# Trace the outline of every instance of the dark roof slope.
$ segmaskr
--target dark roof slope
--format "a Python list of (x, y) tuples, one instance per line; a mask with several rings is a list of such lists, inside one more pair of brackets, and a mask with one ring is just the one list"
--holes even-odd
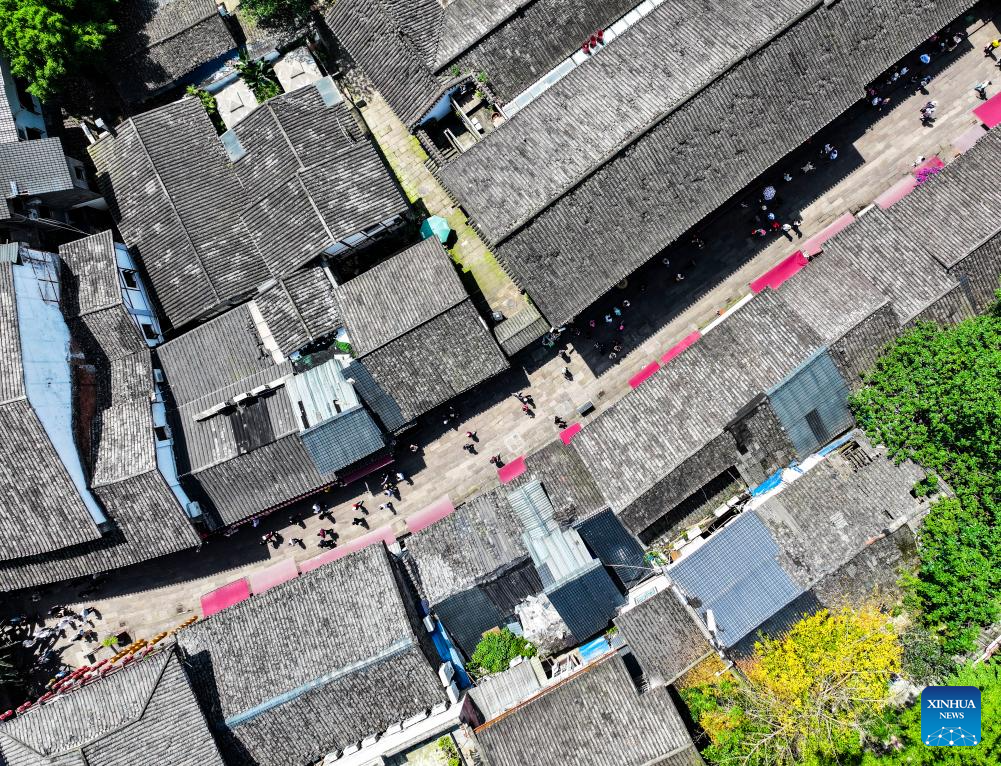
[(0, 763), (21, 766), (73, 766), (77, 764), (95, 766), (141, 763), (198, 764), (202, 766), (224, 766), (173, 647), (121, 669), (108, 676), (32, 709), (0, 725)]
[(604, 28), (636, 6), (636, 0), (530, 0), (526, 2), (506, 0), (486, 4), (480, 0), (455, 0), (446, 9), (437, 64), (441, 70), (455, 56), (462, 72), (486, 72), (492, 90), (502, 102), (509, 101), (573, 53), (599, 28)]
[(113, 306), (120, 306), (122, 302), (121, 288), (112, 232), (110, 230), (68, 243), (59, 247), (59, 254), (70, 271), (62, 282), (62, 301), (71, 315), (77, 316)]
[(0, 218), (7, 218), (10, 213), (5, 200), (11, 196), (11, 184), (16, 182), (19, 195), (34, 195), (73, 190), (75, 186), (61, 142), (58, 138), (46, 138), (37, 140), (21, 141), (0, 144), (0, 208)]
[(235, 41), (213, 0), (123, 0), (116, 15), (120, 30), (111, 51), (120, 60), (115, 70), (116, 87), (126, 101), (143, 101), (162, 91), (196, 71), (201, 66), (215, 60), (237, 47)]
[[(231, 762), (281, 766), (314, 763), (328, 753), (358, 741), (445, 699), (437, 674), (422, 651), (419, 619), (401, 594), (388, 551), (382, 545), (370, 547), (308, 573), (198, 623), (178, 635), (194, 684), (211, 723), (226, 730), (222, 738), (232, 744)], [(296, 651), (289, 651), (289, 639), (294, 641)]]
[(756, 395), (777, 382), (822, 345), (819, 337), (771, 291), (766, 291), (748, 303), (648, 381), (592, 421), (571, 442), (614, 510), (620, 511), (723, 430), (739, 409)]
[[(894, 0), (880, 4), (847, 0), (829, 6), (792, 0), (786, 5), (726, 7), (723, 19), (676, 3), (665, 3), (496, 131), (441, 170), (442, 179), (463, 202), (489, 239), (500, 244), (497, 254), (551, 322), (567, 321), (762, 172), (857, 101), (868, 81), (966, 8), (966, 0)], [(755, 53), (755, 48), (810, 6), (815, 9)], [(738, 48), (717, 59), (715, 51), (728, 51), (727, 40), (739, 41)], [(686, 45), (677, 45), (679, 30), (689, 35)]]
[(639, 660), (645, 675), (652, 681), (667, 684), (671, 683), (714, 650), (696, 620), (672, 589), (667, 588), (633, 608), (620, 614), (614, 621), (621, 631), (624, 639)]
[(700, 764), (701, 760), (673, 703), (666, 687), (658, 687), (639, 695), (621, 657), (617, 654), (592, 665), (476, 730), (476, 739), (489, 766), (610, 766), (645, 766), (649, 764)]

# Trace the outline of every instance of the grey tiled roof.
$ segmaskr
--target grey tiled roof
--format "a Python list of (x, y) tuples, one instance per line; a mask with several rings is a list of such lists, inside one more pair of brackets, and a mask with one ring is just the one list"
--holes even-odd
[(513, 315), (494, 327), (494, 334), (505, 353), (510, 356), (526, 348), (533, 342), (540, 339), (548, 332), (550, 325), (532, 304), (526, 304)]
[(822, 256), (813, 259), (808, 267), (782, 285), (779, 290), (780, 299), (802, 317), (824, 342), (830, 343), (843, 335), (888, 302), (890, 298), (852, 268), (851, 264), (832, 252), (825, 252)]
[[(272, 371), (277, 372), (273, 358), (264, 348), (249, 308), (242, 304), (158, 347), (157, 353), (176, 403), (180, 406), (213, 394), (258, 373), (266, 377)], [(262, 383), (282, 376), (277, 374)]]
[(123, 0), (116, 15), (120, 30), (112, 50), (119, 60), (115, 71), (116, 87), (126, 101), (143, 101), (172, 86), (204, 65), (233, 50), (236, 44), (225, 22), (219, 13), (213, 0)]
[(855, 433), (853, 449), (872, 458), (869, 462), (850, 461), (837, 451), (753, 511), (746, 511), (696, 550), (669, 567), (667, 573), (695, 603), (704, 618), (707, 609), (713, 610), (723, 644), (731, 647), (824, 578), (833, 573), (890, 528), (917, 514), (923, 504), (909, 494), (914, 484), (924, 473), (910, 462), (897, 467), (885, 458), (885, 450), (874, 450), (860, 434)]
[(395, 340), (360, 358), (378, 385), (398, 403), (405, 421), (409, 422), (506, 369), (509, 363), (484, 325), (472, 301), (467, 299)]
[[(876, 5), (857, 0), (822, 6), (799, 0), (776, 4), (728, 6), (717, 14), (682, 3), (664, 3), (589, 62), (573, 71), (510, 121), (440, 171), (444, 182), (461, 200), (489, 239), (500, 244), (497, 254), (552, 322), (571, 318), (763, 171), (857, 101), (867, 82), (966, 8), (965, 0), (928, 4), (920, 0), (895, 0)], [(810, 7), (812, 11), (761, 50), (754, 49)]]
[[(200, 102), (191, 96), (135, 117), (117, 127), (117, 135), (103, 138), (90, 149), (99, 173), (99, 179), (127, 243), (136, 250), (152, 282), (153, 291), (172, 325), (179, 327), (246, 298), (272, 278), (284, 278), (337, 241), (407, 212), (407, 203), (371, 141), (360, 130), (329, 79), (270, 100), (253, 112), (227, 137), (229, 149), (223, 147)], [(229, 153), (234, 143), (244, 152), (234, 163)]]
[(34, 411), (23, 397), (0, 405), (0, 509), (3, 545), (0, 549), (0, 560), (12, 560), (57, 550), (63, 547), (99, 538), (99, 532)]
[(468, 298), (468, 294), (458, 277), (454, 265), (438, 239), (432, 236), (338, 287), (337, 296), (355, 353), (362, 356), (385, 345)]
[(245, 295), (271, 275), (263, 259), (238, 216), (243, 190), (199, 100), (189, 97), (175, 103), (147, 112), (119, 125), (116, 136), (104, 138), (90, 147), (103, 190), (127, 243), (135, 248), (152, 282), (151, 287), (171, 324), (178, 327), (237, 297)]
[(333, 287), (320, 265), (308, 265), (279, 280), (254, 299), (279, 349), (287, 355), (311, 341), (330, 334), (342, 325)]
[(409, 422), (507, 368), (506, 360), (466, 292), (448, 255), (438, 240), (432, 236), (336, 288), (336, 296), (354, 352), (377, 386), (398, 405), (404, 422)]
[(0, 763), (16, 766), (89, 766), (135, 763), (199, 764), (203, 766), (223, 766), (223, 762), (173, 649), (167, 649), (43, 705), (0, 725)]
[[(604, 28), (636, 6), (635, 0), (537, 0), (527, 3), (504, 1), (485, 3), (480, 0), (457, 0), (446, 8), (438, 60), (439, 65), (463, 46), (467, 48), (458, 58), (457, 62), (463, 72), (487, 72), (491, 89), (502, 102), (508, 101), (537, 80), (575, 51), (599, 28)], [(508, 13), (502, 24), (496, 24), (499, 13), (489, 14), (482, 12), (492, 6)], [(474, 33), (477, 39), (470, 43)]]
[[(1001, 132), (993, 130), (988, 132), (968, 151), (886, 211), (886, 215), (895, 227), (919, 243), (945, 266), (951, 267), (999, 230), (998, 211), (1001, 207), (1001, 189), (989, 180), (1001, 160)], [(957, 210), (963, 210), (962, 225), (953, 225), (952, 220)]]
[(629, 395), (588, 424), (571, 442), (614, 510), (620, 511), (714, 437), (751, 398), (775, 383), (821, 346), (820, 338), (770, 290), (756, 297)]
[(61, 297), (67, 312), (74, 316), (122, 304), (122, 297), (113, 236), (110, 230), (61, 245), (59, 253), (67, 268), (61, 281), (62, 292)]
[(756, 512), (778, 541), (783, 552), (781, 560), (784, 568), (804, 587), (810, 587), (824, 576), (836, 570), (894, 522), (912, 516), (922, 507), (922, 503), (910, 494), (914, 485), (925, 473), (909, 461), (899, 466), (886, 459), (882, 450), (874, 450), (860, 434), (856, 438), (866, 451), (877, 456), (871, 462), (860, 468), (851, 464), (838, 454), (834, 454), (759, 508)]
[(666, 589), (617, 617), (614, 621), (621, 631), (622, 636), (640, 662), (645, 674), (649, 679), (668, 684), (672, 683), (695, 664), (713, 651), (703, 631), (695, 621), (695, 616), (690, 613), (671, 589)]
[(901, 322), (919, 312), (955, 283), (912, 230), (896, 226), (893, 219), (880, 209), (873, 209), (856, 222), (825, 243), (823, 259), (832, 254), (839, 264), (848, 263), (856, 273), (860, 273), (893, 301), (894, 310)]
[(311, 258), (336, 241), (404, 212), (408, 205), (369, 137), (362, 133), (353, 115), (329, 79), (320, 82), (327, 96), (314, 84), (267, 101), (232, 129), (246, 153), (233, 164), (252, 201), (241, 215), (275, 274), (283, 273)]
[[(0, 144), (0, 198), (11, 198), (11, 183), (16, 182), (20, 195), (34, 195), (71, 190), (75, 188), (62, 145), (58, 138), (41, 139)], [(6, 203), (0, 201), (3, 217), (7, 217)]]
[[(222, 729), (230, 763), (283, 766), (314, 763), (330, 751), (341, 749), (446, 699), (437, 675), (424, 652), (431, 650), (413, 605), (401, 594), (386, 547), (377, 545), (349, 555), (199, 622), (178, 636), (193, 682), (211, 724)], [(294, 640), (295, 652), (288, 651), (290, 638)]]
[[(644, 766), (651, 763), (696, 764), (702, 763), (665, 686), (656, 688), (639, 695), (621, 657), (617, 654), (588, 667), (508, 713), (476, 730), (476, 739), (489, 766), (609, 766)], [(682, 759), (677, 761), (658, 760), (676, 755)]]
[(443, 90), (445, 79), (432, 72), (444, 12), (438, 0), (417, 0), (410, 2), (395, 0), (341, 0), (330, 7), (325, 16), (328, 27), (376, 85), (387, 101), (405, 123), (409, 125), (417, 121)]
[(491, 576), (496, 572), (517, 565), (529, 555), (522, 538), (521, 529), (503, 489), (498, 488), (474, 497), (458, 508), (452, 514), (409, 538), (406, 545), (417, 565), (425, 597), (433, 605)]
[(562, 521), (583, 520), (606, 508), (607, 504), (597, 484), (578, 453), (557, 438), (525, 457), (526, 469), (524, 473), (506, 485), (507, 490), (517, 489), (531, 482), (540, 482), (553, 508), (557, 519)]
[(7, 261), (0, 260), (0, 404), (25, 397), (25, 393), (18, 317), (13, 279), (13, 265)]

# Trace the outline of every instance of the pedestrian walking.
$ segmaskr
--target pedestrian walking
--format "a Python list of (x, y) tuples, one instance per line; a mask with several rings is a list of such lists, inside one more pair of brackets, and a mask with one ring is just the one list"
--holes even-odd
[(321, 539), (326, 537), (326, 530), (322, 528), (318, 530), (317, 534)]
[[(473, 443), (467, 443), (463, 445), (463, 449), (472, 454), (477, 454), (475, 446)], [(527, 407), (523, 407), (523, 410), (527, 410)]]
[(365, 518), (354, 518), (352, 521), (352, 525), (356, 526), (360, 526), (366, 529), (370, 528), (368, 522)]
[(622, 302), (622, 306), (627, 309), (631, 306), (630, 300), (626, 299), (625, 298)]
[(981, 100), (987, 100), (987, 88), (993, 83), (990, 81), (983, 81), (976, 83), (973, 87), (973, 89)]
[(503, 467), (504, 463), (499, 454), (491, 457), (489, 462), (499, 468)]
[(359, 500), (352, 504), (352, 509), (356, 511), (361, 510), (366, 513), (364, 506), (364, 500)]
[(413, 454), (415, 454), (419, 452), (419, 447), (415, 444), (410, 444), (409, 447), (409, 451)]
[(398, 514), (392, 501), (387, 501), (386, 506), (390, 512), (394, 515)]
[(559, 416), (554, 416), (554, 423), (558, 428), (563, 429), (567, 428), (567, 424), (565, 420)]
[[(396, 474), (397, 481), (401, 481), (406, 482), (409, 486), (413, 486), (413, 480), (406, 475), (401, 471), (397, 471)], [(475, 431), (473, 434), (475, 438)]]
[(798, 219), (792, 221), (790, 225), (793, 231), (795, 231), (798, 237), (802, 238), (802, 233), (801, 228), (802, 224), (802, 220)]
[(563, 377), (568, 381), (573, 381), (573, 375), (569, 368), (565, 366), (562, 372)]
[(305, 544), (303, 539), (294, 537), (289, 539), (288, 545), (291, 547), (295, 547), (297, 546), (305, 549)]
[(1001, 47), (1001, 39), (993, 39), (985, 46), (984, 51), (985, 57), (996, 58), (996, 53), (999, 47)]
[(923, 65), (927, 65), (931, 63), (931, 57), (928, 53), (924, 53), (919, 56), (919, 60)]
[(529, 394), (523, 394), (523, 402), (534, 408), (535, 406), (534, 398)]
[(526, 403), (522, 407), (522, 412), (527, 416), (534, 419), (534, 413), (531, 408), (530, 409)]
[(791, 233), (792, 227), (790, 223), (783, 223), (781, 228), (783, 235), (791, 241), (794, 239)]
[(613, 321), (613, 317), (609, 314), (605, 314), (604, 317), (604, 322), (607, 324), (611, 324)]
[(466, 430), (465, 434), (466, 438), (467, 438), (475, 442), (479, 442), (478, 437), (475, 431)]

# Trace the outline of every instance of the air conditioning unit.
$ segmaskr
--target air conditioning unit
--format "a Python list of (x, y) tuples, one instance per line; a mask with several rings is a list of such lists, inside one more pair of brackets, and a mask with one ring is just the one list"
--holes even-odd
[(162, 370), (158, 368), (154, 368), (153, 373), (154, 381), (157, 383), (165, 383), (165, 378), (164, 374)]
[(438, 676), (443, 687), (447, 687), (453, 680), (455, 673), (453, 666), (449, 663), (442, 663), (438, 669)]
[(433, 633), (435, 629), (435, 623), (434, 618), (429, 615), (429, 616), (424, 617), (423, 622), (425, 628), (428, 633)]

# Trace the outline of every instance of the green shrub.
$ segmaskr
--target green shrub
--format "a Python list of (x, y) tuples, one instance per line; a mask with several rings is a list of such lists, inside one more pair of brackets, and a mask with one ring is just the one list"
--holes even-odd
[(186, 94), (197, 97), (200, 100), (216, 130), (220, 135), (226, 131), (226, 127), (219, 113), (216, 99), (212, 94), (202, 89), (189, 85), (186, 89)]
[(499, 672), (509, 668), (511, 660), (519, 656), (527, 658), (535, 656), (537, 652), (536, 647), (521, 636), (516, 636), (506, 627), (497, 632), (487, 633), (481, 640), (475, 649), (471, 659), (469, 669), (480, 675)]

